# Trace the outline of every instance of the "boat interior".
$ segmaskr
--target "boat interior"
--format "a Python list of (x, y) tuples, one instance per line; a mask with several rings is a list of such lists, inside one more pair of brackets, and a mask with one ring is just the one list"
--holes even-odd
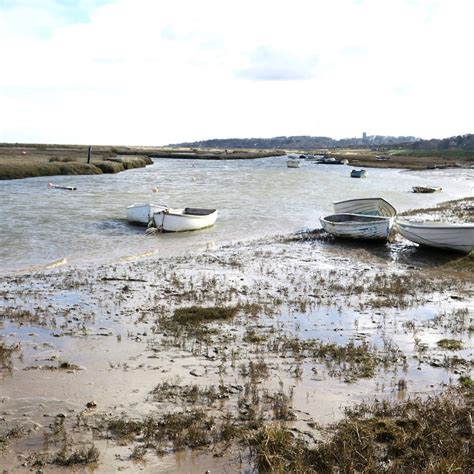
[(183, 212), (183, 214), (192, 215), (209, 215), (215, 212), (216, 210), (217, 209), (213, 209), (193, 208), (185, 208)]
[(324, 219), (327, 221), (336, 223), (357, 222), (370, 222), (383, 221), (387, 219), (386, 217), (377, 216), (373, 216), (354, 214), (333, 214), (335, 215), (326, 216)]

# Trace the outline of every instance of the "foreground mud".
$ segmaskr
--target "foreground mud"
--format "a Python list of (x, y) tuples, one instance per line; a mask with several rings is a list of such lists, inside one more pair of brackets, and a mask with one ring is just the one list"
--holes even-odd
[(96, 469), (100, 472), (134, 471), (155, 472), (239, 472), (266, 468), (256, 443), (261, 429), (283, 428), (308, 449), (331, 438), (330, 425), (344, 419), (344, 409), (368, 400), (402, 401), (412, 397), (436, 396), (451, 388), (472, 383), (474, 276), (459, 262), (460, 255), (422, 250), (401, 241), (388, 245), (368, 245), (334, 240), (314, 232), (209, 249), (205, 253), (86, 269), (55, 270), (1, 279), (0, 322), (3, 336), (0, 340), (0, 464), (7, 470), (45, 470)]

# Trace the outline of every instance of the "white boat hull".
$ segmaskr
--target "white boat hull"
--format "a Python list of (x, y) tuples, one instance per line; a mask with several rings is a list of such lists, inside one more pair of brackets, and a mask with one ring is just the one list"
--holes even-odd
[(391, 234), (395, 219), (394, 217), (368, 216), (353, 214), (336, 214), (320, 218), (321, 227), (327, 232), (338, 237), (357, 239), (382, 240), (388, 240)]
[(296, 159), (291, 159), (287, 160), (287, 167), (290, 168), (299, 168), (300, 166), (300, 160)]
[(166, 209), (167, 207), (163, 205), (154, 204), (150, 203), (137, 203), (131, 205), (127, 207), (127, 220), (131, 223), (144, 225), (148, 225), (148, 224), (154, 213)]
[(156, 228), (164, 232), (180, 232), (197, 230), (209, 227), (215, 224), (218, 216), (218, 210), (213, 210), (208, 214), (196, 214), (185, 212), (189, 209), (167, 209), (153, 214), (153, 221)]
[(359, 199), (355, 199), (340, 201), (334, 203), (334, 209), (336, 213), (347, 213), (378, 216), (393, 217), (398, 213), (392, 204), (382, 198), (361, 198)]
[(399, 221), (397, 224), (397, 229), (404, 238), (418, 244), (438, 248), (450, 249), (468, 253), (474, 249), (474, 224), (457, 224), (435, 223), (413, 223), (405, 221)]

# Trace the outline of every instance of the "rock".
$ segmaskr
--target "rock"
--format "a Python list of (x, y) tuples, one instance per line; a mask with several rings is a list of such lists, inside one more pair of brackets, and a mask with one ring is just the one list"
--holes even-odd
[(189, 372), (192, 375), (196, 377), (200, 377), (204, 376), (205, 372), (204, 369), (200, 368), (196, 369), (194, 369)]
[(89, 409), (98, 407), (97, 406), (97, 403), (94, 401), (90, 401), (86, 403), (86, 407)]

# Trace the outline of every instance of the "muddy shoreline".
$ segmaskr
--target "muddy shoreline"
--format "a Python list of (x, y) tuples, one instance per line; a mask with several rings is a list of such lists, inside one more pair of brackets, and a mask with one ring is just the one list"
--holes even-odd
[[(436, 397), (473, 381), (474, 278), (472, 257), (421, 249), (401, 239), (390, 245), (339, 241), (316, 231), (218, 247), (199, 253), (78, 269), (59, 269), (3, 277), (0, 304), (0, 401), (1, 405), (0, 462), (4, 469), (61, 471), (89, 466), (105, 472), (121, 469), (167, 472), (243, 471), (264, 468), (260, 441), (286, 433), (303, 442), (294, 449), (310, 459), (309, 450), (333, 439), (332, 425), (346, 418), (344, 409), (377, 399), (399, 404), (414, 397)], [(272, 455), (284, 460), (283, 451)]]

